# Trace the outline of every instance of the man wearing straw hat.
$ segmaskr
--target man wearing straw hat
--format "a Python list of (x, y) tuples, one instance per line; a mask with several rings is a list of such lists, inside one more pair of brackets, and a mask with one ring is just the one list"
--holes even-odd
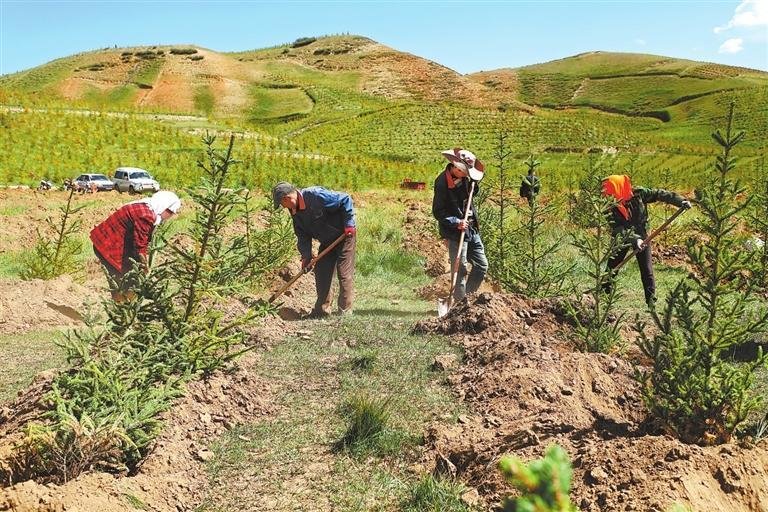
[[(461, 300), (466, 294), (476, 292), (484, 280), (488, 267), (488, 263), (483, 243), (480, 236), (479, 227), (474, 204), (469, 204), (471, 182), (475, 182), (474, 191), (478, 191), (478, 182), (483, 178), (484, 166), (471, 152), (461, 148), (456, 148), (440, 153), (449, 161), (444, 170), (435, 180), (432, 211), (439, 224), (440, 235), (448, 249), (450, 265), (452, 269), (460, 250), (461, 257), (453, 293), (454, 301)], [(459, 247), (462, 232), (464, 232), (463, 247)], [(472, 265), (471, 271), (467, 272), (468, 263)]]

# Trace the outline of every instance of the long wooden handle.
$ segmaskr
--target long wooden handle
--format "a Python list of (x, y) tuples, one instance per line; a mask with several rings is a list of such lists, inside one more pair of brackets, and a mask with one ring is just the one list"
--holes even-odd
[[(685, 208), (681, 207), (672, 215), (660, 226), (649, 234), (643, 242), (646, 245), (662, 232), (680, 215), (687, 209)], [(616, 272), (633, 257), (637, 254), (638, 250), (633, 250), (630, 254), (623, 259), (612, 271)]]
[[(346, 234), (342, 234), (324, 250), (311, 260), (307, 268), (313, 267), (320, 259), (326, 255), (345, 239), (347, 235)], [(270, 304), (279, 297), (295, 283), (306, 272), (300, 271), (268, 299)]]
[[(453, 293), (457, 282), (458, 270), (461, 259), (461, 254), (463, 246), (463, 242), (466, 234), (466, 228), (461, 233), (458, 246), (457, 254), (452, 267), (452, 275), (450, 291), (449, 293), (447, 306), (449, 310), (453, 300)], [(472, 180), (463, 221), (467, 222), (471, 207), (475, 187), (475, 181)]]

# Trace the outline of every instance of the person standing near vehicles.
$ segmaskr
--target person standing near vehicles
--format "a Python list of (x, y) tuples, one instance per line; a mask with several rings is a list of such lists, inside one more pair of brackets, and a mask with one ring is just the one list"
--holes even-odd
[[(441, 153), (449, 162), (435, 180), (432, 210), (433, 215), (438, 222), (440, 235), (448, 249), (449, 263), (452, 270), (459, 250), (461, 255), (453, 296), (455, 301), (461, 300), (468, 293), (473, 293), (478, 290), (484, 279), (488, 269), (488, 264), (483, 243), (480, 236), (480, 230), (474, 204), (468, 204), (471, 182), (475, 181), (475, 195), (479, 189), (479, 182), (484, 171), (484, 165), (474, 154), (461, 148), (455, 148)], [(462, 247), (459, 246), (462, 230), (465, 234)], [(467, 275), (467, 264), (472, 264), (471, 271)], [(468, 210), (467, 221), (463, 219)]]
[(117, 302), (134, 299), (136, 295), (134, 290), (136, 283), (129, 277), (137, 262), (146, 273), (148, 269), (148, 249), (155, 227), (174, 216), (181, 209), (181, 201), (175, 193), (168, 191), (159, 191), (148, 198), (127, 203), (94, 228), (89, 234), (96, 255), (107, 272), (112, 298)]
[[(686, 209), (691, 208), (691, 203), (682, 196), (673, 192), (662, 189), (651, 189), (640, 187), (633, 187), (629, 175), (612, 175), (605, 178), (602, 183), (603, 196), (612, 198), (616, 201), (608, 213), (609, 220), (614, 238), (627, 235), (627, 242), (607, 261), (608, 270), (614, 270), (623, 260), (629, 250), (635, 251), (645, 295), (646, 304), (651, 308), (655, 308), (655, 281), (652, 263), (651, 245), (644, 242), (648, 235), (648, 211), (647, 204), (659, 201)], [(615, 277), (615, 272), (603, 287), (608, 294), (612, 290)]]
[(317, 298), (309, 318), (322, 318), (330, 315), (331, 289), (334, 273), (338, 274), (339, 290), (337, 315), (351, 314), (354, 300), (354, 278), (356, 243), (356, 227), (353, 203), (349, 194), (329, 190), (318, 186), (300, 189), (287, 182), (278, 182), (272, 192), (275, 209), (281, 206), (287, 209), (291, 215), (294, 229), (297, 239), (297, 247), (301, 257), (301, 265), (304, 272), (312, 271), (312, 240), (318, 240), (320, 244), (318, 251), (322, 252), (341, 236), (345, 234), (345, 239), (314, 265), (315, 281)]

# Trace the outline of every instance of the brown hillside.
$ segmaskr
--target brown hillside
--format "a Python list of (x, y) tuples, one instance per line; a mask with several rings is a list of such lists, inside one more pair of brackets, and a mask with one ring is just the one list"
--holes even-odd
[(408, 53), (395, 50), (370, 39), (359, 36), (332, 36), (320, 38), (303, 46), (268, 50), (257, 54), (257, 59), (280, 59), (292, 61), (323, 71), (351, 71), (360, 73), (359, 92), (385, 97), (389, 99), (413, 99), (431, 101), (455, 101), (475, 106), (497, 108), (501, 103), (514, 104), (516, 108), (528, 108), (510, 97), (501, 97), (494, 89), (435, 62)]
[[(248, 103), (247, 89), (250, 83), (258, 80), (262, 75), (254, 67), (224, 54), (201, 48), (195, 48), (196, 53), (189, 55), (171, 54), (172, 47), (153, 47), (153, 49), (145, 48), (118, 49), (88, 54), (81, 59), (78, 66), (54, 88), (56, 92), (67, 100), (77, 100), (85, 98), (95, 90), (101, 93), (109, 93), (125, 86), (137, 86), (137, 90), (130, 100), (131, 105), (137, 107), (151, 107), (176, 111), (195, 111), (194, 97), (196, 93), (208, 90), (215, 100), (214, 110), (219, 113), (228, 114), (236, 113), (244, 109)], [(154, 52), (151, 58), (140, 57), (141, 52)]]

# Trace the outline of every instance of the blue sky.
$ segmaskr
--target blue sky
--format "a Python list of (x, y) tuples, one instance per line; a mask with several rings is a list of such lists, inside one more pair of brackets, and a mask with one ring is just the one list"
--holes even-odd
[(720, 1), (621, 1), (453, 2), (447, 1), (395, 2), (345, 1), (328, 2), (190, 1), (159, 2), (141, 1), (24, 1), (0, 0), (0, 75), (30, 68), (63, 56), (103, 47), (190, 43), (220, 51), (248, 50), (290, 42), (302, 36), (345, 33), (364, 35), (396, 49), (422, 56), (464, 73), (543, 62), (593, 50), (650, 53), (768, 70), (768, 0)]

